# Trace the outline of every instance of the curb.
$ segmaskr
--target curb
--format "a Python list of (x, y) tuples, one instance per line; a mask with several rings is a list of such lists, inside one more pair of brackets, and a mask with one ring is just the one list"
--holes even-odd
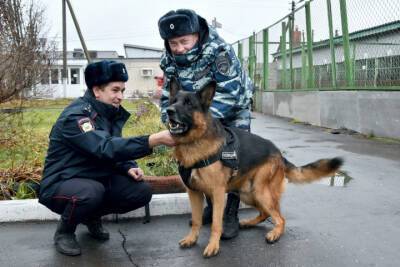
[[(29, 199), (27, 200), (4, 200), (0, 201), (0, 223), (15, 222), (38, 221), (54, 221), (59, 220), (60, 216), (38, 202), (38, 199)], [(154, 194), (149, 204), (151, 216), (178, 215), (181, 214), (190, 214), (191, 212), (190, 202), (187, 193), (175, 193), (173, 194)], [(145, 206), (134, 211), (123, 214), (118, 214), (118, 219), (140, 218), (145, 216)], [(115, 214), (111, 214), (103, 217), (103, 219), (108, 220), (115, 220), (116, 218)], [(239, 209), (250, 208), (250, 207), (241, 202), (239, 208)]]
[[(45, 221), (58, 220), (60, 216), (38, 202), (38, 199), (30, 199), (28, 200), (8, 200), (0, 201), (0, 222), (10, 222), (33, 221)], [(178, 193), (174, 194), (154, 194), (150, 203), (149, 202), (151, 216), (173, 215), (180, 214), (186, 214), (190, 213), (190, 202), (187, 193)], [(124, 214), (118, 215), (118, 218), (123, 219), (145, 217), (145, 208), (143, 207), (137, 210)], [(104, 218), (111, 220), (115, 219), (115, 215), (109, 215)]]

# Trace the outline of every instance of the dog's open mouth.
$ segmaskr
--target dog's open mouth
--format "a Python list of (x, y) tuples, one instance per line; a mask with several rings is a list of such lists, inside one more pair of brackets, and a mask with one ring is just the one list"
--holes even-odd
[(188, 126), (185, 124), (181, 122), (176, 121), (171, 119), (169, 119), (168, 123), (168, 127), (170, 132), (172, 135), (176, 135), (185, 133), (188, 129)]

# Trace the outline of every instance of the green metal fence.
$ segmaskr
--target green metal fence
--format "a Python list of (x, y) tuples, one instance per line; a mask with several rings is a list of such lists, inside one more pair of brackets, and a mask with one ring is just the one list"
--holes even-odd
[(279, 89), (294, 90), (330, 90), (347, 89), (364, 90), (368, 89), (377, 90), (400, 90), (400, 0), (316, 0), (304, 1), (292, 2), (292, 11), (280, 20), (266, 28), (252, 34), (247, 38), (238, 41), (233, 44), (235, 50), (245, 68), (254, 82), (259, 92)]

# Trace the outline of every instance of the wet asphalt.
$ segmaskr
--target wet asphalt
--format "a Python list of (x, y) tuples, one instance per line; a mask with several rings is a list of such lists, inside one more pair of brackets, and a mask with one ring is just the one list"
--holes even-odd
[[(59, 254), (54, 250), (52, 238), (57, 222), (0, 223), (0, 266), (196, 266), (400, 266), (400, 142), (392, 142), (372, 140), (358, 135), (351, 135), (347, 133), (333, 134), (327, 129), (301, 124), (292, 123), (286, 119), (262, 115), (255, 113), (251, 131), (273, 141), (290, 161), (297, 165), (302, 165), (323, 157), (341, 156), (346, 160), (343, 169), (351, 179), (344, 185), (328, 186), (334, 183), (317, 183), (306, 185), (296, 185), (288, 184), (281, 202), (281, 209), (286, 221), (286, 232), (277, 243), (271, 245), (264, 242), (264, 236), (273, 226), (268, 220), (253, 228), (241, 230), (239, 236), (233, 240), (221, 241), (221, 249), (219, 255), (208, 259), (202, 258), (202, 252), (206, 245), (210, 231), (210, 226), (204, 226), (196, 246), (188, 249), (179, 249), (178, 242), (189, 230), (188, 223), (189, 215), (153, 217), (150, 223), (143, 224), (141, 219), (105, 223), (111, 234), (111, 239), (103, 243), (90, 239), (84, 226), (78, 226), (77, 236), (82, 248), (83, 255), (76, 257), (69, 257)], [(251, 209), (244, 209), (239, 212), (240, 219), (254, 216), (258, 213)]]

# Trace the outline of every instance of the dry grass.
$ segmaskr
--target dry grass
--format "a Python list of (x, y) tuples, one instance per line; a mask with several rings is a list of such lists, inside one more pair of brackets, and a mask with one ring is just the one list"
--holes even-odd
[[(43, 100), (27, 101), (22, 103), (16, 102), (11, 102), (0, 105), (0, 109), (10, 109), (23, 107), (23, 112), (9, 113), (0, 113), (0, 199), (27, 198), (35, 198), (35, 189), (41, 178), (44, 160), (48, 145), (48, 136), (52, 126), (65, 106), (66, 106), (72, 101), (65, 99), (63, 100)], [(136, 101), (125, 101), (124, 106), (132, 114), (125, 127), (124, 126), (123, 136), (133, 136), (150, 134), (165, 129), (164, 125), (160, 122), (160, 115), (157, 107), (147, 100), (138, 100)], [(171, 155), (171, 150), (164, 147), (158, 147), (154, 154), (142, 159), (138, 160), (138, 164), (144, 171), (146, 175), (156, 175), (156, 176), (177, 174), (177, 167)]]

